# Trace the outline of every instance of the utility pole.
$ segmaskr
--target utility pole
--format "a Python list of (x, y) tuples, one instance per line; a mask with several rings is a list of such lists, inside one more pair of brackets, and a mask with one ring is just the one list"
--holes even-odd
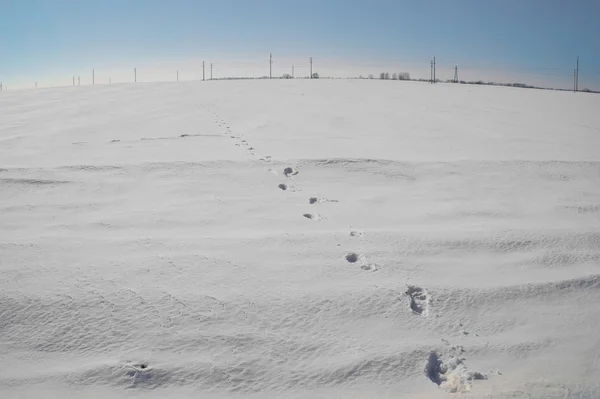
[(213, 80), (213, 63), (211, 63), (210, 66), (210, 80)]
[(458, 75), (458, 66), (455, 66), (455, 69), (454, 82), (457, 83), (459, 82)]
[(134, 68), (134, 82), (137, 83), (137, 68)]
[(37, 90), (38, 86), (38, 84), (36, 81), (35, 83), (35, 87)]
[(4, 83), (0, 82), (0, 91), (3, 91), (3, 84)]
[(313, 57), (311, 57), (309, 58), (310, 64), (310, 77), (312, 80), (313, 76)]
[(430, 83), (434, 84), (433, 83), (433, 60), (431, 60), (430, 63)]
[(203, 60), (202, 67), (203, 75), (203, 79), (201, 80), (205, 81), (205, 63)]
[(177, 82), (179, 82), (179, 72), (177, 69)]
[(110, 76), (109, 79), (109, 84), (112, 84), (112, 80)]
[(78, 76), (78, 85), (80, 85), (80, 76)]
[(270, 73), (269, 78), (272, 79), (272, 63), (273, 65), (272, 57), (272, 53), (270, 53), (270, 62), (269, 60), (270, 68)]
[(578, 83), (579, 65), (579, 56), (577, 56), (576, 69), (576, 77), (575, 90), (578, 91)]
[(95, 84), (95, 71), (93, 68), (92, 75), (93, 80), (92, 78), (93, 81), (93, 84)]
[(75, 76), (73, 76), (73, 86), (75, 86)]
[(577, 76), (577, 71), (578, 70), (574, 69), (573, 88), (574, 94), (577, 90), (576, 85), (577, 85), (576, 81), (577, 77), (576, 74)]
[(294, 65), (292, 65), (292, 78), (294, 78)]
[(433, 82), (436, 83), (436, 60), (434, 55), (433, 64)]

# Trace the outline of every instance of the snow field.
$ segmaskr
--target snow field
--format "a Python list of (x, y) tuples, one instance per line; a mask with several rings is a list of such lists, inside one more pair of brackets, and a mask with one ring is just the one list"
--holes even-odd
[(120, 85), (2, 93), (0, 104), (0, 394), (9, 397), (198, 397), (448, 397), (597, 397), (600, 371), (598, 334), (600, 287), (600, 121), (598, 96), (496, 87), (343, 80), (337, 81), (255, 81)]

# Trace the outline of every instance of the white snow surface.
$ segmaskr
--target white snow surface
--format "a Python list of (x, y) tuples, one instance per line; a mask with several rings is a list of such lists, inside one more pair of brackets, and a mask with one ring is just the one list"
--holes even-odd
[(443, 397), (536, 398), (600, 398), (600, 96), (578, 93), (411, 82), (328, 80), (277, 80), (108, 85), (0, 93), (0, 398), (434, 398)]

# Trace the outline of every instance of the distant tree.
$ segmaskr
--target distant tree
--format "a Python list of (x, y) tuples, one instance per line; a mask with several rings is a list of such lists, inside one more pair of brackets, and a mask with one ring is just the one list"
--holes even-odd
[(385, 75), (385, 79), (388, 80), (390, 79), (390, 76), (388, 72), (386, 72)]
[(360, 74), (359, 79), (364, 79), (363, 75), (361, 75)]
[(410, 80), (410, 76), (409, 73), (405, 72), (402, 72), (398, 74), (398, 79), (401, 80)]
[(380, 74), (380, 79), (383, 80), (385, 79), (385, 74), (386, 73), (382, 72)]
[(392, 78), (392, 80), (396, 80), (398, 79), (398, 75), (397, 73), (393, 73)]
[(374, 79), (374, 78), (373, 74), (369, 74), (368, 77), (368, 79)]
[(287, 74), (283, 74), (282, 78), (285, 79), (292, 79), (292, 76), (291, 75), (286, 73)]

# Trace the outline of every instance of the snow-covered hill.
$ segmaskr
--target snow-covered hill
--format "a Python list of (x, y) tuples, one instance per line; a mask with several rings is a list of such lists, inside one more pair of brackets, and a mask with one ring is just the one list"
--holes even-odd
[(345, 398), (421, 398), (450, 397), (531, 398), (600, 397), (600, 95), (506, 88), (382, 81), (277, 80), (111, 85), (0, 93), (0, 398), (168, 397)]

